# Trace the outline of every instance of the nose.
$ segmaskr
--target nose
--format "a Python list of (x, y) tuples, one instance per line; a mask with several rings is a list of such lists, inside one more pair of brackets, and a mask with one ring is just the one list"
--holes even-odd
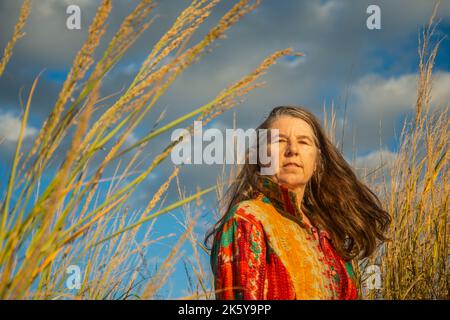
[(288, 145), (286, 152), (289, 154), (287, 155), (298, 155), (298, 148), (297, 143), (293, 142), (289, 142)]

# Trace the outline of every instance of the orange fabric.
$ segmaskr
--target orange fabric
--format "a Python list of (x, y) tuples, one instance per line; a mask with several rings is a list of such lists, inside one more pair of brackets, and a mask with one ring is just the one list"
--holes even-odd
[(295, 194), (266, 177), (262, 179), (259, 188), (261, 192), (253, 199), (239, 203), (228, 213), (222, 226), (216, 235), (211, 258), (215, 279), (216, 297), (220, 299), (356, 299), (357, 294), (353, 270), (350, 262), (343, 261), (336, 253), (331, 244), (328, 234), (304, 223), (295, 207)]

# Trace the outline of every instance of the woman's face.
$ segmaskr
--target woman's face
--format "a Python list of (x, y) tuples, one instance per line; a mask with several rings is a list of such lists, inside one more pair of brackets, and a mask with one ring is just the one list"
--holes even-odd
[(292, 189), (296, 189), (305, 185), (311, 178), (314, 172), (318, 158), (318, 149), (314, 141), (314, 134), (310, 125), (302, 119), (290, 116), (280, 116), (272, 122), (270, 129), (279, 129), (279, 135), (275, 135), (276, 138), (269, 144), (269, 150), (277, 150), (273, 147), (278, 145), (278, 153), (279, 157), (276, 167), (276, 172), (273, 177), (275, 181)]

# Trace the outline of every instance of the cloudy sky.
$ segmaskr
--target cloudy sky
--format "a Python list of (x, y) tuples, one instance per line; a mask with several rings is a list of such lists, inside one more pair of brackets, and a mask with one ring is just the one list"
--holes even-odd
[[(349, 161), (355, 156), (357, 166), (376, 166), (380, 155), (385, 159), (393, 158), (397, 149), (396, 140), (404, 119), (413, 110), (416, 84), (418, 33), (428, 20), (433, 8), (433, 1), (415, 0), (263, 0), (260, 6), (231, 28), (226, 39), (220, 41), (215, 50), (185, 72), (164, 95), (146, 121), (133, 135), (132, 140), (144, 135), (162, 110), (167, 110), (167, 122), (206, 103), (224, 88), (252, 70), (267, 56), (277, 50), (289, 47), (304, 53), (305, 57), (282, 60), (265, 75), (266, 86), (251, 93), (241, 105), (212, 122), (210, 126), (222, 129), (231, 128), (235, 113), (238, 128), (255, 128), (275, 105), (304, 105), (321, 118), (324, 106), (328, 111), (333, 104), (338, 114), (338, 125), (343, 123), (344, 105), (348, 106), (344, 136), (344, 154)], [(27, 91), (38, 73), (45, 70), (31, 107), (26, 139), (31, 142), (51, 110), (74, 57), (86, 37), (88, 27), (99, 1), (93, 0), (35, 0), (27, 27), (26, 36), (17, 44), (12, 59), (0, 81), (0, 172), (2, 182), (8, 175), (11, 155), (18, 135), (20, 119), (19, 93), (22, 87)], [(104, 96), (116, 92), (127, 84), (155, 43), (190, 1), (160, 0), (156, 11), (158, 19), (129, 52), (126, 59), (111, 72), (102, 92)], [(450, 99), (450, 39), (444, 39), (436, 59), (433, 104), (438, 106)], [(180, 180), (188, 193), (194, 192), (196, 186), (207, 187), (215, 183), (222, 166), (195, 165), (183, 167)], [(4, 48), (13, 29), (20, 7), (20, 0), (0, 0), (0, 48)], [(113, 0), (113, 10), (109, 25), (109, 37), (137, 1)], [(438, 16), (437, 40), (450, 35), (450, 0), (442, 0)], [(66, 30), (66, 7), (71, 4), (79, 4), (82, 14), (82, 30)], [(198, 34), (200, 38), (236, 2), (223, 0)], [(377, 4), (381, 10), (381, 30), (369, 30), (366, 26), (367, 6)], [(165, 179), (173, 166), (169, 162), (164, 164), (144, 184), (148, 191), (157, 188), (159, 179)], [(165, 134), (152, 144), (153, 151), (167, 144), (169, 136)], [(171, 187), (167, 202), (175, 201), (177, 197), (175, 189)], [(135, 207), (147, 199), (145, 193), (135, 197)], [(215, 205), (212, 198), (205, 202), (206, 212)]]

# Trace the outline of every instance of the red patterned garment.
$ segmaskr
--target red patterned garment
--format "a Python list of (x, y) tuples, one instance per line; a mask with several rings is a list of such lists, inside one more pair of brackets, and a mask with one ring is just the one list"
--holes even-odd
[(258, 183), (259, 191), (254, 199), (241, 202), (235, 206), (228, 212), (222, 225), (215, 237), (212, 250), (211, 257), (217, 299), (271, 300), (314, 299), (357, 299), (357, 292), (354, 272), (350, 261), (344, 261), (334, 250), (328, 233), (317, 229), (304, 223), (296, 205), (296, 193), (266, 177), (262, 177)]

